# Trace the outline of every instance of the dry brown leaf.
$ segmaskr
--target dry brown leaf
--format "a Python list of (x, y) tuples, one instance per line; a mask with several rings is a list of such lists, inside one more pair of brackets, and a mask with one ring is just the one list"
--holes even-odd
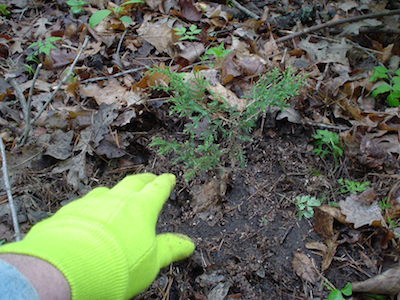
[(321, 253), (326, 253), (328, 249), (326, 245), (325, 244), (320, 242), (315, 242), (309, 242), (305, 244), (305, 247), (310, 250), (317, 250), (323, 252)]
[(198, 11), (195, 5), (193, 0), (179, 0), (178, 6), (179, 5), (181, 9), (181, 14), (186, 20), (191, 21), (198, 21), (202, 18), (202, 14)]
[(321, 266), (321, 271), (323, 272), (328, 269), (332, 262), (337, 248), (339, 244), (337, 241), (338, 238), (340, 233), (339, 232), (327, 239), (325, 241), (327, 247), (327, 251), (324, 256)]
[(163, 53), (165, 51), (173, 44), (174, 40), (174, 33), (172, 29), (168, 27), (168, 25), (165, 20), (153, 23), (148, 22), (148, 19), (145, 20), (137, 31), (140, 37), (155, 47), (159, 53)]
[(152, 8), (153, 9), (157, 9), (159, 6), (163, 1), (161, 0), (145, 0), (146, 4)]
[[(346, 218), (346, 216), (341, 212), (340, 208), (336, 207), (333, 207), (329, 205), (322, 205), (313, 209), (316, 211), (318, 211), (319, 210), (329, 215), (343, 224), (350, 224), (345, 220)], [(327, 231), (327, 237), (331, 236), (333, 234), (332, 230), (331, 232)], [(327, 224), (329, 224), (330, 221), (329, 220)]]
[(203, 43), (193, 42), (181, 42), (180, 45), (181, 52), (178, 54), (182, 57), (186, 59), (191, 63), (192, 63), (197, 60), (198, 57), (203, 54), (205, 50), (204, 45)]
[(299, 277), (313, 284), (315, 284), (317, 280), (317, 275), (313, 267), (313, 265), (311, 259), (305, 254), (300, 252), (296, 252), (293, 256), (292, 263), (294, 270)]
[(116, 104), (129, 106), (134, 105), (141, 104), (143, 101), (143, 96), (139, 93), (128, 90), (124, 87), (120, 85), (119, 81), (115, 79), (109, 79), (107, 87), (99, 87), (96, 83), (91, 84), (91, 83), (85, 86), (81, 85), (80, 90), (82, 94), (88, 97), (93, 97), (100, 106), (102, 103), (109, 104)]
[(387, 215), (390, 219), (394, 219), (399, 217), (400, 215), (400, 182), (397, 182), (391, 189), (388, 195), (387, 203), (391, 206), (387, 209)]
[(385, 272), (367, 280), (360, 282), (355, 282), (351, 284), (353, 292), (360, 292), (378, 294), (382, 294), (395, 295), (400, 292), (400, 265), (395, 267), (391, 268), (386, 271)]
[(387, 227), (386, 223), (383, 218), (378, 202), (374, 200), (376, 196), (372, 187), (359, 195), (354, 194), (346, 198), (345, 202), (344, 200), (339, 201), (339, 207), (341, 208), (341, 212), (346, 216), (346, 222), (354, 224), (354, 228), (359, 228), (365, 225), (370, 225), (377, 226), (385, 228)]
[(237, 95), (230, 90), (229, 90), (219, 83), (214, 84), (216, 85), (209, 85), (207, 88), (215, 94), (217, 95), (217, 98), (214, 100), (221, 101), (219, 97), (220, 97), (226, 101), (231, 107), (237, 107), (235, 108), (239, 111), (243, 111), (245, 109), (246, 105), (246, 100), (244, 99), (240, 99), (236, 96)]
[[(314, 227), (313, 227), (316, 233), (324, 239), (324, 240), (329, 238), (334, 235), (333, 229), (333, 225), (334, 219), (332, 215), (327, 212), (325, 212), (321, 206), (319, 207), (315, 207), (314, 210)], [(328, 209), (333, 207), (326, 205)]]

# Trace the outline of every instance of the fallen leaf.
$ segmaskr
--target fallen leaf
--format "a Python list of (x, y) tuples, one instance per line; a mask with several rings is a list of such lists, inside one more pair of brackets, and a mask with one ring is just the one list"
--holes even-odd
[(365, 20), (354, 22), (348, 24), (343, 27), (343, 31), (339, 34), (339, 36), (358, 35), (359, 35), (359, 29), (362, 27), (374, 27), (379, 26), (383, 23), (375, 19), (365, 19)]
[(296, 252), (293, 256), (292, 263), (294, 270), (299, 277), (313, 284), (315, 284), (317, 280), (317, 275), (313, 267), (313, 265), (310, 258), (305, 254), (300, 252)]
[(49, 135), (50, 139), (45, 152), (46, 155), (49, 155), (57, 159), (64, 160), (66, 159), (71, 155), (72, 147), (71, 143), (74, 135), (74, 133), (72, 130), (67, 132), (57, 129), (53, 134)]
[(47, 18), (43, 17), (41, 18), (39, 18), (33, 26), (36, 30), (34, 34), (34, 38), (37, 39), (38, 37), (39, 36), (45, 34), (47, 31), (46, 25), (52, 25), (52, 24)]
[(186, 59), (191, 63), (192, 63), (197, 60), (198, 57), (203, 54), (205, 50), (204, 45), (203, 43), (194, 42), (188, 43), (190, 42), (184, 42), (186, 43), (181, 43), (181, 48), (180, 46), (181, 52), (178, 54), (182, 57)]
[(236, 107), (237, 111), (242, 111), (245, 109), (246, 105), (246, 100), (241, 98), (239, 99), (236, 95), (236, 94), (226, 88), (221, 84), (217, 83), (213, 86), (214, 85), (210, 85), (206, 88), (217, 96), (215, 100), (220, 101), (221, 103), (221, 98), (227, 102), (231, 107)]
[(343, 214), (346, 215), (346, 222), (354, 224), (354, 228), (359, 228), (365, 225), (371, 225), (386, 228), (387, 226), (381, 214), (381, 209), (379, 206), (378, 202), (374, 200), (376, 196), (372, 187), (359, 195), (354, 194), (346, 198), (345, 202), (344, 200), (339, 201), (339, 206)]
[(148, 22), (146, 18), (145, 20), (137, 31), (140, 37), (155, 47), (159, 53), (162, 53), (168, 49), (174, 42), (173, 29), (169, 28), (167, 22), (161, 23), (161, 21), (153, 23)]
[(212, 289), (208, 294), (208, 300), (225, 300), (230, 288), (233, 284), (229, 281), (225, 281), (227, 282), (221, 282), (217, 284), (217, 286)]
[(354, 292), (358, 292), (378, 294), (397, 295), (400, 291), (400, 266), (396, 266), (387, 270), (383, 273), (371, 278), (361, 282), (357, 282), (351, 283), (353, 293)]
[(394, 219), (400, 217), (400, 182), (397, 182), (391, 189), (388, 195), (387, 204), (389, 204), (389, 208), (386, 211), (388, 219), (389, 218), (393, 220)]
[(186, 20), (191, 21), (197, 22), (198, 21), (202, 18), (202, 14), (198, 11), (195, 5), (193, 0), (179, 0), (178, 5), (180, 6), (181, 10), (181, 14)]
[(94, 83), (87, 84), (86, 86), (80, 84), (80, 90), (82, 94), (88, 97), (93, 97), (100, 106), (103, 103), (110, 105), (113, 104), (122, 104), (128, 107), (132, 105), (137, 105), (143, 103), (143, 98), (141, 93), (131, 91), (121, 85), (119, 81), (115, 79), (110, 79), (105, 87), (101, 87)]

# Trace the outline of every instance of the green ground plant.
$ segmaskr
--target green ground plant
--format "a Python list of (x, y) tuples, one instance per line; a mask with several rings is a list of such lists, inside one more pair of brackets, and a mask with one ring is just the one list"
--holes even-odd
[(34, 51), (31, 53), (26, 57), (26, 61), (29, 62), (39, 63), (38, 57), (40, 54), (44, 54), (49, 55), (51, 50), (53, 49), (57, 49), (57, 48), (53, 43), (57, 41), (63, 39), (60, 37), (48, 37), (43, 42), (43, 40), (32, 43), (28, 48), (29, 49), (34, 48)]
[(339, 178), (341, 179), (338, 179), (338, 183), (341, 185), (340, 189), (340, 193), (347, 193), (356, 194), (360, 192), (362, 192), (366, 190), (370, 187), (370, 182), (368, 181), (362, 183), (354, 181), (349, 180), (347, 179), (343, 180), (343, 178)]
[(0, 5), (0, 12), (3, 17), (7, 17), (10, 13), (11, 12), (7, 10), (7, 5)]
[(337, 133), (326, 130), (317, 130), (317, 133), (313, 136), (316, 147), (313, 151), (316, 155), (321, 156), (323, 159), (327, 155), (332, 155), (334, 161), (335, 167), (338, 165), (339, 159), (343, 154), (343, 151), (340, 144), (339, 140), (339, 136)]
[[(216, 57), (217, 59), (225, 57), (228, 53), (232, 51), (231, 49), (224, 49), (224, 43), (222, 42), (219, 46), (215, 47), (212, 47), (208, 49), (205, 53), (207, 55), (212, 55)], [(209, 57), (205, 58), (208, 59), (208, 58)]]
[(348, 297), (352, 295), (352, 290), (351, 283), (348, 282), (344, 288), (340, 290), (336, 289), (331, 289), (331, 291), (328, 296), (327, 300), (344, 300), (346, 299), (344, 296)]
[(174, 152), (176, 156), (174, 163), (183, 162), (185, 166), (185, 179), (190, 180), (198, 173), (215, 169), (225, 165), (225, 161), (230, 161), (232, 165), (245, 166), (245, 157), (243, 151), (242, 142), (251, 141), (249, 134), (256, 125), (257, 118), (269, 105), (287, 106), (286, 100), (298, 94), (298, 89), (303, 83), (303, 77), (295, 76), (289, 68), (282, 74), (276, 69), (260, 78), (259, 82), (253, 86), (249, 100), (244, 111), (232, 106), (219, 96), (215, 94), (208, 88), (209, 84), (201, 73), (196, 73), (190, 78), (186, 78), (184, 74), (172, 72), (167, 68), (165, 69), (153, 69), (152, 72), (161, 72), (169, 77), (169, 85), (157, 86), (153, 88), (169, 93), (172, 97), (167, 102), (171, 103), (171, 114), (175, 113), (188, 120), (182, 133), (186, 134), (187, 138), (183, 143), (175, 140), (164, 140), (156, 137), (150, 145), (158, 148), (158, 154)]
[(305, 196), (298, 196), (296, 197), (294, 202), (292, 201), (296, 206), (298, 210), (297, 216), (300, 221), (303, 217), (308, 218), (314, 217), (313, 216), (314, 212), (313, 208), (316, 207), (320, 206), (324, 202), (324, 198), (317, 198), (313, 196), (307, 195), (303, 195)]
[[(373, 89), (371, 95), (375, 98), (380, 94), (384, 94), (389, 93), (387, 97), (387, 101), (390, 107), (398, 107), (400, 103), (399, 104), (400, 94), (400, 68), (394, 72), (382, 66), (378, 66), (374, 68), (374, 72), (369, 81), (374, 82), (379, 79), (383, 79), (386, 80), (386, 83), (383, 83)], [(391, 76), (394, 74), (396, 76)]]
[[(114, 12), (114, 14), (118, 16), (124, 9), (128, 4), (145, 4), (145, 2), (141, 0), (131, 0), (121, 4), (121, 5), (117, 7), (112, 9), (108, 9), (100, 10), (94, 13), (89, 19), (89, 24), (92, 28), (97, 25), (109, 15)], [(122, 22), (128, 23), (132, 22), (131, 18), (127, 16), (123, 16), (118, 19)]]
[(83, 6), (87, 5), (88, 3), (88, 2), (81, 0), (68, 0), (70, 1), (66, 1), (66, 4), (70, 6), (70, 9), (73, 14), (82, 14), (84, 13)]
[(202, 29), (198, 29), (196, 25), (191, 25), (188, 29), (184, 27), (180, 27), (174, 28), (175, 34), (181, 36), (180, 40), (188, 40), (192, 41), (196, 39), (196, 35), (200, 33)]

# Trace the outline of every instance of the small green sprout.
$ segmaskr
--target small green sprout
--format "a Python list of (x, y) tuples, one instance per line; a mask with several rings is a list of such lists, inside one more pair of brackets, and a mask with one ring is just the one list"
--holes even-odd
[(400, 97), (400, 68), (393, 74), (396, 76), (392, 77), (391, 74), (393, 72), (382, 66), (378, 66), (374, 68), (374, 72), (369, 81), (372, 82), (376, 81), (378, 79), (383, 79), (387, 81), (374, 88), (371, 94), (375, 99), (379, 94), (389, 93), (387, 97), (387, 101), (390, 107), (398, 107), (400, 103), (399, 101)]
[(344, 288), (340, 290), (336, 289), (332, 289), (329, 295), (328, 296), (327, 300), (345, 300), (344, 296), (351, 296), (352, 294), (352, 290), (351, 283), (348, 282)]
[(338, 163), (339, 157), (343, 155), (343, 151), (339, 142), (339, 136), (337, 133), (326, 130), (317, 130), (317, 133), (313, 136), (315, 140), (314, 144), (318, 147), (312, 150), (317, 155), (321, 156), (323, 158), (328, 154), (333, 155), (334, 162), (336, 167)]
[(65, 2), (67, 3), (66, 4), (70, 6), (70, 9), (73, 14), (82, 14), (84, 13), (83, 6), (87, 5), (88, 3), (88, 2), (81, 0), (69, 0)]
[(198, 29), (196, 25), (191, 25), (188, 30), (184, 27), (182, 27), (174, 28), (175, 34), (176, 35), (183, 36), (179, 39), (182, 40), (188, 40), (192, 41), (196, 39), (195, 35), (199, 34), (201, 31), (201, 29)]
[(356, 194), (360, 192), (362, 192), (366, 190), (370, 187), (370, 182), (368, 181), (362, 183), (354, 181), (349, 180), (347, 179), (343, 180), (343, 178), (339, 178), (341, 179), (338, 179), (338, 183), (343, 187), (340, 188), (340, 192), (342, 193), (346, 193), (350, 192), (352, 194)]
[(224, 51), (224, 43), (222, 42), (218, 47), (214, 47), (210, 48), (206, 51), (206, 55), (213, 55), (219, 58), (225, 57), (228, 53), (232, 51), (231, 49), (225, 49)]
[[(97, 25), (109, 15), (113, 12), (118, 15), (120, 14), (126, 5), (131, 4), (137, 4), (135, 3), (145, 4), (145, 2), (141, 0), (131, 0), (121, 4), (121, 5), (111, 10), (108, 9), (100, 10), (94, 13), (89, 19), (89, 24), (91, 28), (92, 28)], [(118, 19), (122, 22), (128, 23), (132, 22), (131, 18), (127, 16), (123, 16)]]
[(305, 218), (309, 218), (313, 217), (314, 212), (313, 207), (317, 207), (321, 205), (324, 201), (324, 199), (321, 199), (307, 195), (303, 196), (297, 196), (296, 198), (296, 202), (293, 203), (297, 206), (298, 210), (297, 216), (300, 221), (304, 215)]
[(28, 49), (35, 48), (37, 49), (35, 50), (27, 56), (26, 61), (38, 63), (39, 62), (37, 58), (38, 54), (44, 54), (49, 55), (51, 50), (54, 49), (58, 49), (52, 44), (55, 42), (62, 39), (61, 37), (48, 37), (43, 41), (39, 41), (32, 43), (29, 47), (28, 45)]
[(2, 16), (7, 17), (10, 13), (11, 12), (7, 10), (7, 5), (0, 5), (0, 14), (1, 12)]

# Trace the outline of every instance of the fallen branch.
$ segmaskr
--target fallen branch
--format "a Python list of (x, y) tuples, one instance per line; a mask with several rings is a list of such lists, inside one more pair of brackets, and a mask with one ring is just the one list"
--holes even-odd
[(243, 6), (235, 0), (232, 0), (231, 3), (235, 6), (241, 11), (252, 18), (254, 18), (254, 19), (258, 20), (261, 18), (258, 15), (252, 12), (245, 7)]
[(279, 38), (275, 41), (279, 42), (283, 42), (293, 38), (297, 37), (316, 31), (329, 27), (333, 27), (341, 24), (354, 22), (366, 19), (371, 19), (376, 18), (393, 15), (397, 15), (400, 14), (400, 9), (389, 11), (386, 12), (369, 14), (360, 16), (352, 17), (334, 21), (330, 21), (325, 23), (310, 27), (303, 30), (302, 31), (287, 35), (287, 36)]
[(5, 149), (5, 147), (1, 135), (0, 138), (0, 145), (2, 161), (2, 168), (4, 183), (6, 191), (8, 198), (10, 208), (12, 219), (14, 229), (16, 238), (16, 241), (20, 241), (21, 239), (20, 231), (18, 222), (17, 215), (13, 199), (12, 197), (11, 188), (8, 175), (7, 168)]
[(72, 74), (75, 66), (79, 60), (79, 59), (89, 40), (89, 39), (88, 35), (86, 37), (83, 44), (76, 57), (65, 77), (64, 77), (56, 88), (50, 96), (49, 98), (37, 114), (35, 118), (32, 120), (31, 124), (34, 124), (36, 121), (47, 107), (61, 87), (68, 79)]

